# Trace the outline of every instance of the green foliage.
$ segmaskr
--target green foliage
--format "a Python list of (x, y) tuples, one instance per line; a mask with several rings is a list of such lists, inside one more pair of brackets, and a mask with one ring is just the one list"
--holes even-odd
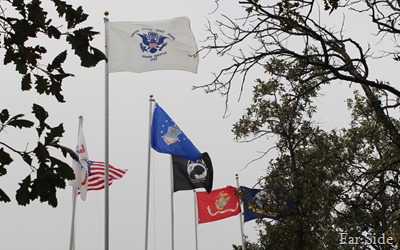
[[(60, 151), (66, 157), (76, 158), (76, 153), (72, 150), (59, 144), (59, 141), (65, 131), (62, 124), (54, 127), (50, 126), (46, 121), (48, 115), (44, 108), (34, 103), (33, 112), (38, 122), (36, 129), (38, 134), (38, 144), (31, 150), (26, 150), (19, 151), (0, 141), (1, 148), (0, 149), (0, 175), (6, 174), (6, 167), (12, 163), (13, 159), (10, 154), (5, 151), (5, 149), (11, 150), (14, 154), (20, 157), (25, 163), (31, 167), (32, 171), (20, 184), (20, 188), (17, 191), (16, 198), (19, 205), (26, 205), (39, 197), (41, 202), (46, 202), (53, 207), (57, 206), (56, 191), (57, 188), (65, 188), (65, 181), (74, 179), (74, 174), (72, 168), (66, 163), (54, 157), (50, 151), (52, 148)], [(4, 109), (1, 113), (0, 118), (0, 124), (2, 129), (10, 127), (27, 129), (33, 127), (35, 123), (26, 119), (22, 119), (23, 115), (21, 114), (10, 117), (8, 110)], [(2, 190), (0, 193), (0, 200), (5, 201), (10, 201), (10, 199)], [(34, 167), (34, 159), (39, 167)]]
[[(62, 92), (62, 84), (65, 79), (74, 75), (64, 71), (63, 66), (67, 59), (68, 50), (61, 50), (49, 63), (43, 62), (44, 55), (48, 53), (44, 40), (61, 42), (64, 38), (64, 43), (69, 44), (71, 49), (79, 58), (83, 67), (94, 67), (101, 61), (106, 59), (105, 55), (98, 49), (92, 46), (91, 42), (99, 33), (92, 28), (82, 26), (88, 17), (80, 6), (76, 8), (65, 1), (59, 0), (48, 1), (54, 5), (54, 9), (44, 4), (39, 0), (28, 1), (20, 0), (6, 0), (0, 2), (2, 12), (0, 16), (0, 49), (4, 49), (4, 65), (13, 64), (16, 70), (21, 76), (21, 91), (27, 91), (34, 90), (39, 94), (54, 96), (58, 102), (65, 102)], [(62, 123), (54, 127), (46, 122), (49, 116), (45, 108), (33, 103), (32, 112), (37, 121), (26, 120), (24, 114), (11, 115), (6, 107), (0, 112), (0, 133), (9, 127), (8, 132), (12, 129), (36, 129), (37, 135), (37, 143), (33, 148), (20, 150), (0, 140), (0, 176), (7, 175), (7, 167), (14, 163), (15, 157), (19, 157), (31, 170), (30, 174), (23, 179), (16, 193), (16, 199), (19, 204), (24, 206), (37, 199), (54, 207), (57, 206), (56, 190), (60, 188), (65, 188), (65, 181), (75, 179), (71, 166), (55, 156), (58, 151), (65, 158), (77, 158), (74, 151), (59, 143), (65, 131)], [(11, 201), (10, 197), (0, 188), (0, 201), (7, 202)], [(58, 19), (54, 20), (49, 18), (49, 12), (56, 13)]]
[[(246, 244), (246, 250), (259, 250), (260, 248), (260, 246), (258, 244), (254, 243), (248, 241), (247, 236), (245, 236), (245, 243), (243, 244)], [(238, 246), (236, 245), (232, 245), (233, 249), (234, 250), (242, 250), (244, 249), (243, 246), (239, 245)]]
[(100, 61), (106, 59), (105, 55), (99, 50), (91, 46), (90, 43), (98, 32), (92, 30), (92, 27), (87, 27), (76, 29), (77, 26), (81, 24), (87, 19), (88, 15), (84, 13), (82, 7), (78, 7), (77, 9), (63, 1), (52, 0), (61, 19), (62, 17), (67, 24), (67, 31), (63, 32), (53, 24), (53, 20), (48, 18), (48, 12), (43, 9), (41, 1), (35, 0), (28, 3), (21, 1), (3, 1), (10, 3), (13, 8), (18, 12), (19, 16), (15, 17), (7, 16), (0, 16), (0, 20), (4, 27), (4, 39), (1, 47), (5, 49), (4, 64), (13, 63), (17, 72), (22, 75), (21, 90), (30, 90), (34, 84), (36, 91), (40, 94), (52, 95), (56, 97), (58, 101), (64, 102), (64, 98), (62, 94), (62, 83), (63, 79), (74, 75), (70, 73), (66, 73), (61, 66), (65, 61), (68, 53), (65, 51), (60, 52), (46, 68), (41, 66), (41, 60), (43, 55), (47, 53), (47, 49), (39, 44), (35, 45), (29, 45), (36, 39), (45, 36), (51, 39), (59, 40), (64, 36), (66, 41), (71, 45), (71, 48), (81, 61), (81, 65), (85, 67), (93, 67)]
[[(272, 152), (276, 155), (265, 164), (266, 172), (259, 184), (265, 189), (272, 185), (278, 185), (288, 192), (294, 203), (294, 208), (287, 216), (277, 221), (258, 220), (261, 229), (255, 249), (399, 249), (400, 173), (400, 121), (398, 115), (400, 104), (400, 91), (396, 85), (382, 79), (387, 77), (387, 72), (372, 70), (371, 59), (380, 60), (391, 54), (395, 62), (399, 60), (397, 46), (400, 13), (396, 3), (392, 1), (357, 1), (315, 0), (307, 1), (285, 0), (272, 2), (255, 0), (243, 0), (244, 14), (241, 18), (224, 15), (225, 19), (216, 21), (216, 28), (208, 27), (214, 38), (204, 49), (222, 56), (231, 55), (233, 64), (223, 66), (211, 83), (204, 85), (208, 92), (219, 91), (227, 99), (238, 77), (243, 91), (254, 68), (263, 67), (265, 74), (256, 81), (253, 91), (253, 100), (240, 120), (234, 124), (232, 130), (237, 140), (252, 141), (261, 138), (273, 139), (273, 146), (265, 150), (265, 156)], [(340, 84), (358, 89), (348, 103), (352, 114), (348, 128), (325, 131), (315, 122), (314, 117), (318, 104), (325, 100), (319, 98), (323, 93), (321, 85), (330, 91), (329, 84)], [(336, 19), (331, 19), (330, 12), (343, 10), (343, 16), (354, 13), (358, 16), (368, 17), (377, 42), (370, 46), (365, 43), (366, 39), (346, 30), (353, 25), (344, 19), (338, 24)], [(366, 244), (340, 244), (340, 232), (346, 232), (351, 238), (358, 237)], [(371, 235), (379, 236), (393, 237), (393, 245), (388, 242), (383, 245), (368, 239)], [(370, 72), (382, 72), (381, 76), (371, 76)], [(326, 115), (343, 116), (339, 113)], [(385, 67), (390, 67), (384, 60)], [(233, 249), (241, 249), (240, 245)]]
[[(368, 105), (366, 98), (360, 95), (359, 92), (355, 91), (355, 96), (349, 103), (349, 107), (352, 108), (352, 117), (351, 128), (347, 129), (342, 137), (343, 149), (342, 158), (348, 163), (348, 168), (341, 184), (347, 192), (341, 197), (344, 207), (337, 219), (336, 224), (344, 231), (362, 238), (367, 239), (366, 233), (373, 234), (380, 236), (384, 234), (387, 237), (393, 237), (396, 242), (392, 247), (399, 247), (399, 237), (395, 233), (398, 229), (399, 214), (400, 208), (399, 202), (400, 198), (400, 192), (398, 183), (400, 158), (397, 146), (391, 140), (387, 132), (381, 124), (376, 122), (377, 118), (370, 105)], [(400, 121), (393, 119), (398, 128)], [(381, 92), (376, 95), (382, 97)], [(379, 247), (376, 243), (374, 247)]]
[(263, 189), (275, 184), (285, 189), (295, 205), (292, 212), (282, 219), (273, 223), (264, 222), (265, 229), (260, 234), (259, 247), (254, 249), (333, 249), (329, 242), (335, 243), (336, 229), (332, 227), (334, 210), (339, 201), (338, 197), (343, 189), (335, 183), (336, 176), (340, 176), (342, 169), (338, 168), (337, 153), (334, 143), (337, 139), (336, 133), (326, 133), (313, 124), (312, 118), (317, 109), (313, 103), (318, 94), (319, 87), (317, 83), (327, 80), (322, 76), (314, 81), (302, 81), (306, 76), (302, 72), (309, 72), (308, 67), (303, 61), (290, 62), (274, 59), (266, 66), (272, 70), (268, 71), (274, 76), (266, 82), (259, 79), (253, 90), (253, 104), (248, 108), (246, 114), (232, 127), (237, 140), (249, 137), (260, 137), (277, 138), (274, 147), (278, 156), (269, 162), (267, 174), (263, 179), (262, 183)]
[[(253, 102), (242, 117), (232, 128), (237, 140), (263, 137), (274, 138), (277, 157), (269, 161), (266, 174), (260, 183), (264, 189), (272, 185), (278, 185), (286, 190), (295, 204), (293, 210), (285, 217), (277, 221), (257, 220), (264, 229), (260, 231), (258, 242), (252, 245), (251, 249), (351, 249), (346, 245), (339, 246), (339, 232), (345, 232), (354, 237), (361, 237), (366, 243), (370, 234), (395, 238), (395, 243), (390, 247), (399, 247), (398, 228), (400, 205), (399, 167), (400, 159), (397, 145), (392, 142), (386, 130), (378, 120), (367, 100), (356, 91), (353, 99), (348, 102), (352, 112), (351, 128), (327, 132), (319, 128), (312, 120), (316, 110), (314, 103), (318, 95), (318, 82), (327, 82), (323, 77), (314, 81), (302, 81), (308, 71), (301, 62), (290, 63), (274, 59), (269, 66), (268, 72), (273, 76), (266, 82), (258, 79), (253, 91)], [(385, 97), (379, 90), (375, 95), (379, 98)], [(393, 122), (400, 128), (400, 121), (392, 118)], [(380, 244), (370, 244), (378, 249)], [(233, 249), (241, 249), (241, 246), (233, 246)]]

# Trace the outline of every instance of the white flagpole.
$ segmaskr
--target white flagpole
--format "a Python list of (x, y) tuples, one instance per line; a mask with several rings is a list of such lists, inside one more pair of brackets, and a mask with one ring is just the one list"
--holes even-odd
[[(70, 250), (75, 250), (75, 231), (76, 213), (76, 205), (77, 189), (77, 185), (76, 181), (77, 181), (76, 179), (72, 189), (72, 215), (71, 224), (70, 243)], [(80, 129), (81, 129), (83, 121), (83, 117), (81, 116), (79, 116), (78, 129), (78, 139), (76, 140), (79, 140)], [(79, 179), (79, 181), (78, 184), (80, 181)]]
[(195, 218), (195, 246), (196, 248), (194, 249), (198, 250), (198, 217), (197, 204), (196, 191), (194, 188), (193, 192), (194, 198), (194, 202)]
[[(243, 223), (242, 212), (239, 217), (240, 217), (240, 225), (241, 233), (242, 249), (245, 250), (246, 250), (246, 243), (244, 238), (244, 234)], [(239, 178), (237, 173), (236, 175), (236, 180), (237, 188), (239, 191)]]
[(171, 195), (171, 250), (174, 250), (174, 201), (173, 197), (174, 189), (173, 169), (173, 165), (172, 156), (171, 154), (170, 175), (170, 179), (171, 183), (170, 187)]
[(145, 250), (149, 249), (148, 248), (148, 241), (149, 221), (149, 213), (150, 193), (150, 169), (151, 163), (150, 165), (151, 153), (151, 126), (152, 120), (153, 106), (153, 102), (155, 102), (155, 99), (153, 99), (153, 95), (150, 95), (149, 102), (149, 129), (148, 150), (148, 162), (147, 177), (146, 198), (146, 215), (145, 236)]
[(72, 188), (72, 215), (71, 226), (70, 241), (70, 245), (69, 249), (72, 250), (76, 249), (75, 248), (75, 224), (76, 206), (76, 194), (77, 186), (74, 185)]
[[(105, 67), (105, 165), (104, 173), (105, 179), (105, 205), (104, 209), (105, 215), (105, 229), (104, 233), (105, 235), (104, 244), (105, 250), (109, 250), (109, 180), (109, 123), (109, 75), (108, 62), (106, 62)], [(109, 12), (105, 12), (104, 23), (105, 21), (105, 54), (108, 59), (108, 24), (109, 20), (107, 17)]]

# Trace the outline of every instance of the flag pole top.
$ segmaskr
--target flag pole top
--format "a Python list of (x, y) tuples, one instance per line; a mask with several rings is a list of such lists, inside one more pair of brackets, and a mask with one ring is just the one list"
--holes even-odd
[(108, 17), (109, 15), (109, 11), (104, 11), (104, 21), (107, 22), (109, 21)]

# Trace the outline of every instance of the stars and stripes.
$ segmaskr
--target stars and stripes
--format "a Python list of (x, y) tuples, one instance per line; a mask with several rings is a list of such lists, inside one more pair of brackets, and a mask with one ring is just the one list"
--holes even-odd
[[(89, 171), (88, 186), (87, 191), (104, 189), (105, 185), (105, 163), (103, 162), (91, 161), (90, 160), (89, 165), (90, 166)], [(120, 169), (116, 168), (110, 164), (109, 165), (109, 185), (110, 187), (114, 180), (116, 180), (121, 179), (128, 170), (126, 169)], [(79, 195), (79, 191), (78, 189), (78, 193)]]

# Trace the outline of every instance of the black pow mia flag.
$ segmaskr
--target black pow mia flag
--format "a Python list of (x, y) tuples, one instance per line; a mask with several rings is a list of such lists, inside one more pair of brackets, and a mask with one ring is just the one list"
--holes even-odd
[(213, 180), (213, 169), (211, 159), (206, 151), (197, 161), (193, 161), (182, 158), (176, 156), (172, 156), (174, 189), (174, 192), (182, 190), (192, 190), (198, 188), (204, 188), (208, 193), (212, 190)]

